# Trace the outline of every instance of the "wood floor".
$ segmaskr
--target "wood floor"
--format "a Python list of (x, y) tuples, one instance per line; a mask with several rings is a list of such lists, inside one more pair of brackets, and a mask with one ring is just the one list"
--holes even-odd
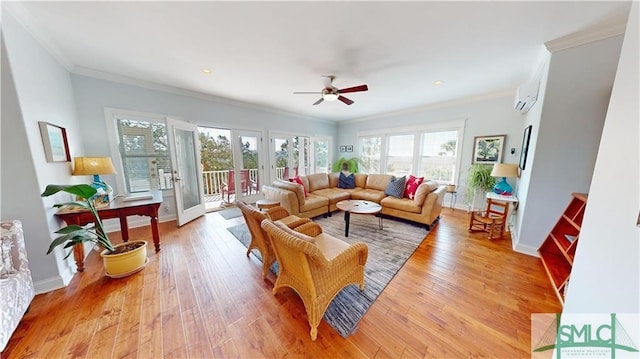
[[(242, 217), (226, 221), (218, 213), (211, 213), (181, 228), (176, 228), (175, 222), (162, 223), (160, 228), (162, 249), (160, 253), (149, 252), (150, 263), (142, 272), (124, 279), (110, 279), (104, 276), (98, 253), (91, 253), (86, 262), (86, 272), (76, 274), (69, 287), (37, 296), (2, 354), (2, 358), (223, 358), (301, 357), (310, 358), (458, 358), (479, 357), (502, 358), (530, 358), (530, 313), (559, 312), (561, 308), (539, 259), (513, 252), (509, 238), (490, 241), (481, 234), (467, 234), (467, 212), (444, 208), (440, 223), (435, 227), (367, 312), (355, 333), (344, 339), (324, 321), (320, 323), (317, 342), (311, 342), (306, 315), (301, 301), (294, 292), (284, 289), (274, 295), (271, 290), (274, 278), (262, 279), (260, 262), (254, 257), (246, 258), (244, 248), (225, 228), (242, 222)], [(149, 228), (131, 229), (131, 238), (149, 237)], [(113, 233), (112, 238), (119, 242), (119, 233)]]

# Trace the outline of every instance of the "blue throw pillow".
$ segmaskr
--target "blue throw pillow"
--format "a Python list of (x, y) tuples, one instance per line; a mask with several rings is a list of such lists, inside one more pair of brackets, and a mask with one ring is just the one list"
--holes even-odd
[(390, 182), (387, 187), (385, 191), (385, 195), (392, 196), (398, 198), (402, 198), (404, 193), (405, 187), (406, 177), (405, 176), (398, 178), (392, 177)]
[(353, 173), (352, 173), (348, 176), (341, 172), (339, 175), (338, 188), (349, 189), (355, 188), (355, 177)]

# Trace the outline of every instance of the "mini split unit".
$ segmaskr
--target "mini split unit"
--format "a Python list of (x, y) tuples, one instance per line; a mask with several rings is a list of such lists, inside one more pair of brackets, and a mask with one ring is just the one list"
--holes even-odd
[(517, 89), (514, 103), (515, 105), (515, 109), (522, 113), (527, 113), (535, 103), (537, 99), (539, 86), (539, 80), (533, 80), (522, 85)]

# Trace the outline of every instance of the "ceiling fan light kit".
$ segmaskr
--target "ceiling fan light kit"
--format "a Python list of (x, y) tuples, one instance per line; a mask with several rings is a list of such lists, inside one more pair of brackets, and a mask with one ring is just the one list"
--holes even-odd
[(330, 76), (324, 76), (330, 80), (326, 87), (320, 92), (294, 92), (294, 94), (321, 94), (321, 98), (312, 105), (317, 105), (325, 101), (334, 101), (339, 100), (347, 105), (351, 105), (355, 102), (353, 101), (341, 95), (341, 94), (346, 93), (368, 91), (368, 86), (365, 84), (353, 87), (342, 89), (338, 89), (333, 85), (333, 81), (336, 77), (332, 75)]

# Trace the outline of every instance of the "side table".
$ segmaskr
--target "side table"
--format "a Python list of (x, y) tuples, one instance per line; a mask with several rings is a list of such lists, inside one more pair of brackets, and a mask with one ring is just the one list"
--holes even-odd
[(280, 206), (280, 202), (278, 201), (269, 200), (265, 199), (261, 199), (256, 202), (256, 206), (262, 211), (263, 209), (267, 209), (272, 208), (278, 206)]

